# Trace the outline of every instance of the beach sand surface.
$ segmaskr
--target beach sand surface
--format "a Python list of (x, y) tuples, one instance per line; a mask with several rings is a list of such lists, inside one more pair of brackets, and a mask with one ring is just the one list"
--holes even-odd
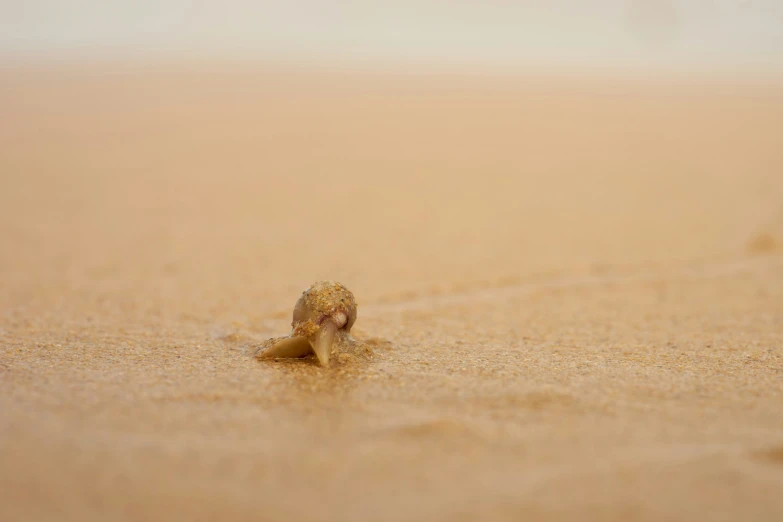
[[(662, 80), (299, 70), (245, 65), (154, 66), (106, 64), (16, 66), (0, 71), (0, 517), (1, 521), (180, 520), (360, 521), (371, 520), (783, 520), (783, 91), (776, 84)], [(258, 361), (248, 356), (264, 339), (289, 333), (293, 304), (312, 281), (339, 280), (353, 291), (359, 304), (355, 335), (374, 349), (371, 360), (339, 355), (326, 370), (314, 360)]]

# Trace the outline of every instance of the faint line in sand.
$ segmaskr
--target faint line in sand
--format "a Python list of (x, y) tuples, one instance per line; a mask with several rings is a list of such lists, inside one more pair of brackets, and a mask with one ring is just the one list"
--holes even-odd
[(783, 257), (744, 259), (731, 261), (715, 262), (694, 268), (694, 262), (689, 262), (688, 266), (664, 269), (665, 273), (652, 271), (629, 274), (600, 274), (575, 277), (567, 277), (541, 281), (528, 282), (498, 287), (486, 288), (444, 295), (422, 295), (391, 303), (366, 304), (360, 308), (360, 314), (365, 317), (425, 310), (431, 310), (443, 307), (472, 304), (489, 301), (496, 302), (515, 297), (521, 294), (550, 289), (567, 289), (604, 286), (610, 284), (619, 284), (645, 282), (695, 281), (753, 272), (758, 269), (783, 266)]

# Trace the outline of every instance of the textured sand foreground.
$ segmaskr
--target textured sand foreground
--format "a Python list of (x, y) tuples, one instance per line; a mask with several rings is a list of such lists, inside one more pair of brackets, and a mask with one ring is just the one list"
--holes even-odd
[[(783, 512), (783, 93), (773, 86), (689, 85), (443, 77), (354, 76), (213, 69), (4, 69), (0, 80), (0, 520), (517, 520), (531, 516), (576, 520), (781, 520)], [(292, 307), (302, 290), (317, 279), (339, 279), (355, 293), (360, 307), (354, 333), (374, 347), (373, 360), (342, 359), (325, 371), (314, 360), (262, 363), (246, 356), (261, 340), (288, 332)]]

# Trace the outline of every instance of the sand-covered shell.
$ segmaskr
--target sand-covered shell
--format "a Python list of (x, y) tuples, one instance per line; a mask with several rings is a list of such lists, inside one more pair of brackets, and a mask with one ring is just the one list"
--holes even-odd
[(357, 318), (357, 305), (353, 294), (342, 284), (332, 281), (319, 281), (310, 286), (298, 299), (293, 311), (292, 332), (289, 336), (270, 339), (261, 345), (254, 355), (259, 359), (276, 358), (303, 357), (314, 352), (323, 366), (328, 366), (332, 349), (344, 343), (352, 342), (350, 331)]

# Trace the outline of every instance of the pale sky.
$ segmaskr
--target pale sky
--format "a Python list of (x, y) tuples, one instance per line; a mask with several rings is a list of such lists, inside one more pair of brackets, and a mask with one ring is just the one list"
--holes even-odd
[(269, 58), (280, 60), (341, 61), (359, 63), (436, 63), (509, 67), (542, 66), (721, 68), (783, 69), (783, 0), (553, 0), (549, 1), (437, 0), (354, 1), (316, 0), (261, 1), (229, 0), (207, 2), (180, 0), (0, 0), (0, 54), (15, 56), (50, 56), (109, 55)]

